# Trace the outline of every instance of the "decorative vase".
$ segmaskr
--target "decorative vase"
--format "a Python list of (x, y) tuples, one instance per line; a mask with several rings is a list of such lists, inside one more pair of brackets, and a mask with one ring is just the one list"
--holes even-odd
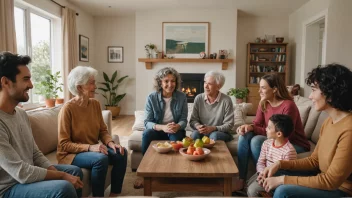
[(243, 102), (243, 98), (236, 98), (236, 104), (244, 103)]
[(48, 108), (56, 107), (55, 106), (55, 101), (57, 100), (53, 99), (46, 99), (45, 101), (47, 109)]
[(106, 110), (110, 110), (112, 112), (112, 116), (114, 120), (118, 115), (119, 117), (119, 115), (121, 108), (118, 106), (106, 106)]
[(64, 103), (64, 99), (62, 98), (57, 98), (55, 103), (56, 105), (63, 104)]

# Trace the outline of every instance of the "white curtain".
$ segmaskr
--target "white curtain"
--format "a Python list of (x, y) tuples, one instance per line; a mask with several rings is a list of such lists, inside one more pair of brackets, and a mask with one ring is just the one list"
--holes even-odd
[(68, 101), (71, 97), (72, 99), (72, 94), (69, 92), (67, 84), (67, 78), (69, 73), (73, 68), (77, 66), (78, 62), (78, 50), (77, 43), (76, 22), (76, 11), (73, 10), (67, 7), (63, 8), (62, 9), (62, 19), (63, 41), (63, 67), (64, 65), (63, 72), (63, 81), (65, 86), (64, 87), (64, 95), (65, 101)]
[(0, 0), (0, 52), (5, 51), (9, 51), (13, 53), (17, 53), (16, 34), (15, 29), (14, 8), (14, 0)]

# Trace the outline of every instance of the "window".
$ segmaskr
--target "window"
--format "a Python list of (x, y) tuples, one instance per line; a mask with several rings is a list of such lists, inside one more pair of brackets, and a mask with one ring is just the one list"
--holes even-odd
[[(18, 54), (24, 55), (28, 55), (32, 58), (32, 62), (29, 65), (32, 77), (32, 82), (34, 87), (30, 92), (30, 98), (28, 102), (23, 104), (25, 108), (34, 108), (45, 102), (45, 98), (39, 94), (40, 88), (40, 82), (45, 81), (47, 76), (46, 71), (56, 72), (62, 70), (61, 61), (56, 61), (61, 59), (60, 47), (61, 39), (61, 20), (55, 18), (30, 7), (16, 4), (15, 11), (15, 23)], [(61, 97), (64, 93), (59, 93)]]

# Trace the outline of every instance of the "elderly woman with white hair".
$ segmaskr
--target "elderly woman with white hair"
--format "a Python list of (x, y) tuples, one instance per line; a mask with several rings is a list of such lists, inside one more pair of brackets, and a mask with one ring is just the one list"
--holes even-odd
[[(109, 164), (113, 165), (111, 176), (111, 191), (110, 196), (115, 196), (121, 192), (127, 164), (127, 150), (114, 142), (111, 136), (108, 132), (107, 127), (103, 120), (100, 103), (94, 99), (96, 87), (95, 77), (97, 76), (97, 71), (90, 67), (78, 66), (72, 70), (68, 76), (68, 87), (70, 92), (75, 96), (63, 106), (59, 114), (59, 131), (57, 155), (57, 159), (60, 164), (71, 164), (83, 168), (91, 169), (91, 175), (92, 193), (94, 197), (104, 197), (104, 192), (105, 180)], [(99, 145), (99, 140), (103, 143)]]
[(234, 125), (234, 116), (233, 105), (230, 97), (220, 91), (225, 82), (225, 78), (223, 74), (215, 71), (210, 71), (205, 74), (204, 81), (204, 93), (197, 95), (194, 101), (194, 105), (190, 121), (190, 125), (194, 130), (191, 136), (193, 140), (194, 139), (202, 139), (203, 136), (207, 136), (211, 139), (218, 140), (222, 140), (226, 142), (232, 140), (230, 132)]

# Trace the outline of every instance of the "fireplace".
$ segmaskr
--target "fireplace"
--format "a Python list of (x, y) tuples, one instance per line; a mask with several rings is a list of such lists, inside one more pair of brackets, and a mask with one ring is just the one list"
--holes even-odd
[(185, 93), (187, 97), (187, 102), (189, 103), (193, 103), (196, 96), (199, 94), (204, 92), (204, 85), (203, 87), (204, 81), (204, 75), (206, 74), (190, 73), (180, 73), (182, 81), (181, 86), (181, 91)]

